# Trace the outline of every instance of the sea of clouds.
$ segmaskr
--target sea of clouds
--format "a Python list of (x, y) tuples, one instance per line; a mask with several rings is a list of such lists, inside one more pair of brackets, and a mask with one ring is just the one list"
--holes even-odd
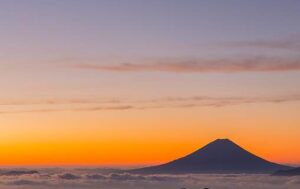
[(216, 189), (285, 189), (300, 189), (300, 176), (290, 177), (284, 177), (259, 174), (196, 174), (174, 175), (141, 175), (126, 173), (117, 170), (89, 168), (45, 168), (32, 170), (26, 169), (0, 169), (0, 188), (3, 189), (59, 189), (137, 189), (179, 189), (183, 188), (190, 189), (201, 189), (205, 188)]

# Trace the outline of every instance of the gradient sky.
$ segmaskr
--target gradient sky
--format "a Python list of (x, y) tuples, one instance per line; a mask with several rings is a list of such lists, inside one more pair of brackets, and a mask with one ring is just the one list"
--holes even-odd
[(187, 154), (217, 138), (229, 138), (252, 152), (270, 160), (282, 163), (300, 164), (300, 116), (300, 55), (300, 1), (292, 0), (260, 0), (242, 1), (238, 0), (168, 1), (155, 1), (129, 0), (125, 1), (71, 0), (0, 0), (0, 7), (0, 128), (0, 146), (1, 150), (0, 165), (133, 165), (161, 163)]

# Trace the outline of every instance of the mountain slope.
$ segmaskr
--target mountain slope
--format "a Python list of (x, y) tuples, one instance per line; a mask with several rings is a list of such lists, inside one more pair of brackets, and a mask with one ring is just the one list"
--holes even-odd
[(300, 174), (300, 167), (296, 168), (287, 170), (282, 170), (278, 171), (273, 174), (275, 176), (299, 176)]
[(162, 165), (155, 166), (132, 170), (130, 172), (139, 173), (147, 173), (151, 174), (162, 173), (176, 173), (174, 174), (183, 173), (271, 173), (278, 170), (285, 170), (290, 168), (290, 167), (270, 162), (265, 160), (250, 153), (231, 141), (227, 139), (217, 139), (200, 149), (186, 156), (181, 158)]

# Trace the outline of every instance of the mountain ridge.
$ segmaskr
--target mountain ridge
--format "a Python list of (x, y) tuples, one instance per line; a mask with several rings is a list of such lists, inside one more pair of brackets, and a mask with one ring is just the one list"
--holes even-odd
[(300, 174), (300, 167), (298, 167), (296, 168), (291, 169), (287, 170), (281, 170), (277, 171), (271, 175), (276, 176), (299, 176)]

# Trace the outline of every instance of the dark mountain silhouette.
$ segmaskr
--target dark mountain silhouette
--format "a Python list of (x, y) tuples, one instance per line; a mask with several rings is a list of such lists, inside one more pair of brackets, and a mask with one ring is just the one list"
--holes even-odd
[(273, 174), (275, 176), (300, 176), (300, 167), (296, 168), (287, 170), (282, 170), (278, 171)]
[(153, 174), (168, 173), (172, 174), (187, 173), (272, 173), (278, 170), (286, 170), (291, 168), (291, 167), (270, 162), (259, 157), (245, 150), (230, 140), (228, 139), (217, 139), (200, 149), (186, 156), (162, 165), (148, 167), (132, 170), (129, 172), (136, 173)]

